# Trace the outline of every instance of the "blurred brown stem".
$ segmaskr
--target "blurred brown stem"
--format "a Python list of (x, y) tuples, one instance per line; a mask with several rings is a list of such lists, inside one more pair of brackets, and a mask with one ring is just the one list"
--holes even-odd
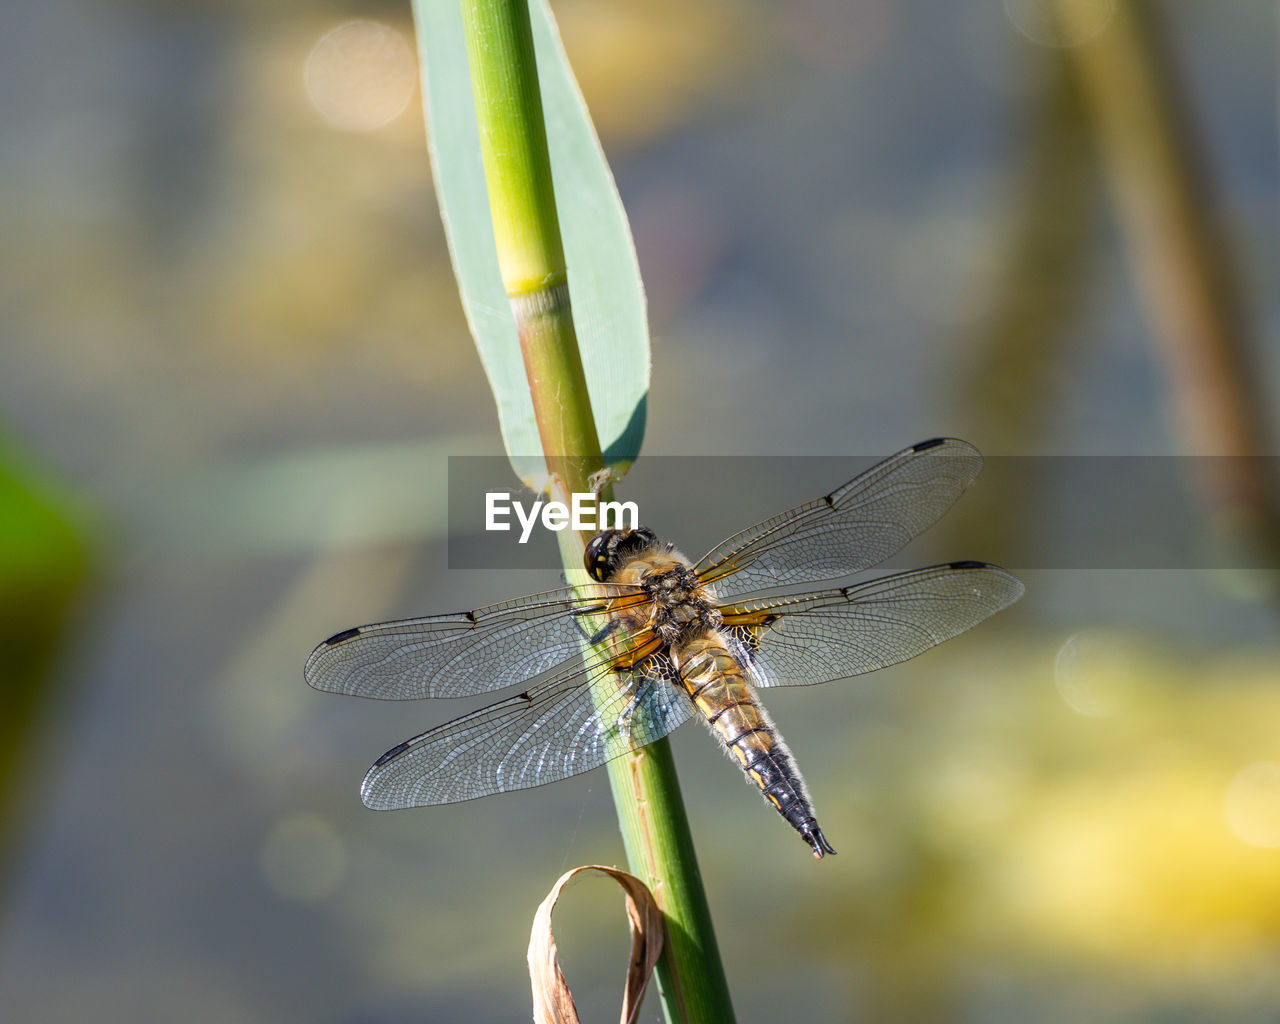
[(1026, 140), (1012, 187), (1017, 198), (1002, 237), (992, 278), (995, 287), (978, 310), (967, 346), (965, 399), (972, 435), (985, 450), (1015, 437), (1039, 436), (1058, 383), (1072, 324), (1080, 306), (1090, 265), (1089, 256), (1097, 222), (1098, 195), (1077, 83), (1056, 51), (1051, 61), (1039, 61), (1036, 68), (1044, 72), (1021, 119)]
[[(1202, 483), (1227, 528), (1273, 555), (1280, 549), (1280, 515), (1273, 483), (1260, 456), (1266, 454), (1269, 431), (1257, 377), (1250, 369), (1250, 331), (1236, 270), (1196, 139), (1190, 113), (1157, 8), (1146, 0), (1118, 0), (1112, 19), (1102, 32), (1068, 51), (1079, 79), (1118, 214), (1128, 257), (1159, 354), (1167, 369), (1175, 412), (1190, 454), (1246, 457), (1204, 460), (1206, 472)], [(1082, 37), (1097, 12), (1094, 0), (1057, 0), (1057, 11), (1069, 36)]]
[[(1093, 264), (1100, 195), (1078, 84), (1060, 50), (1039, 50), (1028, 70), (1039, 75), (1020, 119), (1018, 163), (1011, 187), (1015, 200), (998, 239), (989, 292), (983, 293), (964, 342), (965, 385), (957, 390), (968, 424), (965, 435), (974, 439), (985, 452), (1014, 444), (1030, 452), (1040, 446), (1051, 411), (1062, 399), (1064, 368), (1084, 334), (1076, 328)], [(966, 499), (971, 514), (943, 524), (958, 549), (981, 550), (989, 538), (990, 523), (999, 522), (1003, 540), (1018, 549), (1031, 543), (1037, 523), (1000, 512), (1029, 500), (1009, 474), (992, 474)]]

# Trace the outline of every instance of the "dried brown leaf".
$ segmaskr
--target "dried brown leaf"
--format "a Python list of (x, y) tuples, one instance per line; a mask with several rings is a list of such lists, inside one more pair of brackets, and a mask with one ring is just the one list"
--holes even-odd
[(580, 1024), (573, 998), (560, 967), (551, 921), (553, 911), (563, 889), (572, 878), (584, 872), (598, 871), (615, 880), (624, 891), (632, 939), (620, 1020), (621, 1024), (632, 1024), (636, 1017), (649, 979), (662, 950), (664, 927), (662, 912), (647, 887), (638, 878), (624, 871), (602, 865), (590, 865), (576, 868), (562, 875), (538, 909), (534, 921), (528, 955), (534, 1007), (534, 1024)]

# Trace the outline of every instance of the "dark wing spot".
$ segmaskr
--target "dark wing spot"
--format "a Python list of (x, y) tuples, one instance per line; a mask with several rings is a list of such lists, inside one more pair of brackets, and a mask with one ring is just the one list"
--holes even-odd
[(528, 690), (517, 695), (515, 699), (519, 699), (527, 701), (532, 701), (532, 698)]
[(946, 438), (936, 437), (920, 442), (912, 447), (912, 452), (923, 452), (939, 446), (945, 443)]
[(476, 621), (475, 615), (473, 611), (468, 611), (464, 613), (464, 617), (474, 624)]
[(980, 569), (989, 567), (988, 563), (977, 561), (968, 560), (950, 563), (949, 568), (958, 570), (975, 569)]
[(397, 757), (410, 747), (410, 741), (404, 741), (387, 751), (377, 759), (372, 767), (376, 768), (386, 764)]
[(736, 641), (749, 660), (754, 662), (758, 654), (760, 646), (761, 631), (777, 620), (778, 616), (771, 615), (764, 619), (759, 626), (735, 626), (729, 628), (729, 633)]
[(331, 646), (339, 644), (351, 639), (360, 634), (360, 627), (353, 627), (335, 634), (329, 638), (324, 642), (326, 646)]

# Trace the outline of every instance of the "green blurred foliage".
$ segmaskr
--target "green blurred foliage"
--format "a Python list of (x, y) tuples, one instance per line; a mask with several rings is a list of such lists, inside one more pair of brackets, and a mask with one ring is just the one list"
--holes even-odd
[(61, 693), (59, 656), (65, 648), (68, 623), (87, 578), (91, 559), (85, 512), (77, 500), (21, 456), (11, 442), (0, 440), (0, 648), (4, 653), (0, 663), (0, 815), (0, 882), (13, 854), (13, 823), (26, 809), (23, 802), (31, 797), (20, 782), (27, 774), (22, 761), (36, 756), (42, 732)]

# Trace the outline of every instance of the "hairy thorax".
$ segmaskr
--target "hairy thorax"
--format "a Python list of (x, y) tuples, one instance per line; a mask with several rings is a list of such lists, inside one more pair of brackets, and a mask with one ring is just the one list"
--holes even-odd
[(687, 558), (674, 550), (647, 552), (629, 561), (612, 577), (612, 582), (632, 585), (642, 588), (649, 600), (643, 612), (644, 621), (675, 653), (685, 643), (720, 627), (722, 620), (714, 595), (709, 588), (700, 582)]

